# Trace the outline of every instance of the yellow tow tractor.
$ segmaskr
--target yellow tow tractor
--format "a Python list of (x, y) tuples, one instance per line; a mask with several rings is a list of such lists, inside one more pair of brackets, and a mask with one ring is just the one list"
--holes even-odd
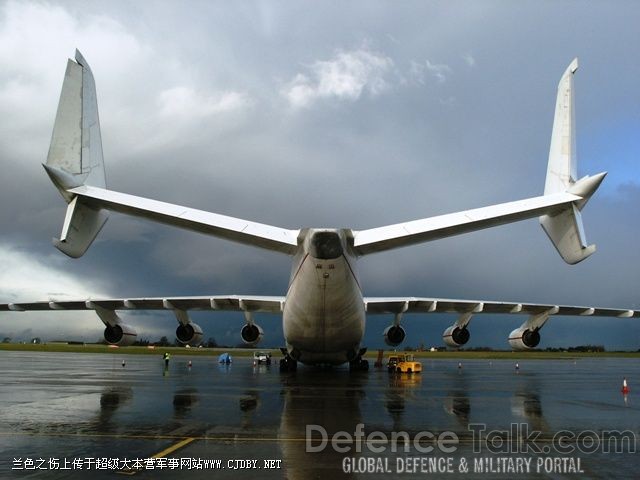
[(395, 354), (389, 356), (387, 366), (389, 372), (402, 373), (420, 373), (422, 370), (422, 365), (419, 361), (415, 361), (413, 354)]

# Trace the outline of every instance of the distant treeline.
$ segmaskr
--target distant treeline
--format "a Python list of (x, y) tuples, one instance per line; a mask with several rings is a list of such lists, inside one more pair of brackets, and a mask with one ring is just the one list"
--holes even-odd
[[(149, 345), (158, 346), (164, 346), (162, 347), (171, 346), (184, 346), (176, 341), (170, 342), (166, 336), (162, 336), (159, 341), (155, 342), (151, 342), (147, 339), (140, 339), (133, 343), (133, 346), (151, 346)], [(206, 342), (202, 342), (201, 346), (208, 348), (215, 348), (219, 346), (214, 338), (210, 337)]]

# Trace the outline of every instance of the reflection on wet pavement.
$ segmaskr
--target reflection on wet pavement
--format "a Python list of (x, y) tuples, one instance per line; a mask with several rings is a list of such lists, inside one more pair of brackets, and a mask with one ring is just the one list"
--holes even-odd
[[(175, 357), (165, 372), (160, 358), (130, 355), (122, 368), (120, 359), (109, 355), (2, 352), (0, 358), (3, 374), (0, 381), (0, 477), (24, 477), (25, 472), (11, 470), (14, 458), (76, 458), (80, 457), (147, 458), (185, 439), (194, 439), (169, 456), (224, 460), (258, 459), (260, 464), (265, 460), (282, 460), (280, 468), (260, 469), (261, 478), (317, 478), (332, 475), (358, 477), (366, 474), (343, 471), (344, 458), (376, 457), (395, 462), (397, 457), (426, 456), (414, 450), (404, 454), (402, 443), (396, 452), (373, 453), (366, 443), (358, 453), (355, 443), (342, 443), (344, 452), (330, 447), (332, 435), (342, 431), (354, 436), (360, 427), (366, 436), (376, 431), (390, 437), (393, 432), (405, 432), (412, 437), (421, 432), (454, 432), (461, 441), (453, 460), (465, 456), (471, 459), (483, 455), (472, 452), (470, 424), (486, 424), (486, 430), (509, 430), (511, 423), (526, 424), (530, 430), (540, 430), (547, 439), (560, 430), (630, 430), (637, 435), (640, 429), (640, 409), (634, 391), (624, 399), (619, 390), (620, 378), (640, 379), (640, 366), (633, 360), (606, 359), (571, 361), (520, 361), (520, 371), (514, 372), (512, 362), (465, 361), (464, 369), (458, 369), (456, 360), (425, 361), (422, 375), (389, 374), (385, 369), (351, 373), (346, 369), (330, 370), (303, 368), (294, 373), (281, 374), (276, 366), (253, 365), (250, 359), (236, 358), (233, 365), (219, 365), (216, 358)], [(609, 476), (622, 467), (634, 472), (640, 465), (636, 454), (614, 455), (597, 452), (582, 457), (586, 476)], [(241, 478), (242, 471), (224, 469), (214, 474)], [(325, 431), (329, 446), (315, 453), (306, 450), (320, 446)], [(209, 477), (210, 471), (188, 471), (188, 477)], [(152, 477), (176, 475), (168, 471), (155, 471)], [(39, 473), (44, 478), (57, 478), (53, 471)], [(113, 472), (96, 471), (94, 476), (109, 475)]]

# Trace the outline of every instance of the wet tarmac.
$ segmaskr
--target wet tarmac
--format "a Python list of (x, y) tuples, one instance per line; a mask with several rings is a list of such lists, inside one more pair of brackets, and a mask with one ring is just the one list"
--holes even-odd
[[(437, 478), (638, 478), (640, 456), (636, 452), (640, 435), (640, 362), (632, 359), (534, 360), (511, 361), (467, 360), (459, 369), (458, 360), (424, 360), (422, 375), (390, 374), (385, 369), (353, 374), (346, 369), (322, 370), (301, 367), (296, 373), (281, 374), (276, 365), (254, 367), (250, 359), (235, 359), (231, 366), (219, 366), (215, 358), (173, 356), (167, 371), (160, 356), (0, 352), (0, 478), (120, 478), (131, 475), (141, 478), (244, 478), (257, 475), (261, 478), (403, 478), (415, 476)], [(631, 391), (627, 396), (621, 393), (623, 375), (628, 379)]]

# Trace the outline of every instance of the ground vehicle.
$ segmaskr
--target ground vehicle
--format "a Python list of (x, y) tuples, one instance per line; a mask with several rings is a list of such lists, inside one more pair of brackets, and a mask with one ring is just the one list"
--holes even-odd
[(264, 364), (269, 365), (271, 364), (271, 353), (269, 352), (257, 351), (258, 352), (254, 352), (253, 359), (254, 365)]
[(395, 354), (389, 356), (387, 366), (389, 372), (404, 373), (420, 373), (422, 370), (422, 365), (419, 361), (415, 361), (413, 354)]

